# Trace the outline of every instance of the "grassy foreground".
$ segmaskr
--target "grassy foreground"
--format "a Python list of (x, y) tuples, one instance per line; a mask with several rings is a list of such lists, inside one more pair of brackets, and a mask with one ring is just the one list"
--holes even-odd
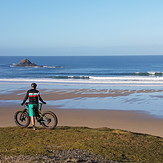
[(163, 162), (163, 138), (148, 135), (129, 132), (121, 130), (115, 130), (106, 128), (94, 129), (87, 128), (83, 127), (58, 127), (53, 130), (48, 130), (41, 128), (38, 130), (34, 131), (30, 128), (26, 128), (22, 129), (17, 127), (8, 127), (4, 128), (0, 128), (0, 156), (27, 155), (39, 155), (48, 154), (49, 151), (72, 149), (78, 149), (91, 150), (93, 153), (98, 154), (112, 160), (124, 162), (142, 162), (149, 163), (147, 162), (155, 163), (159, 163)]

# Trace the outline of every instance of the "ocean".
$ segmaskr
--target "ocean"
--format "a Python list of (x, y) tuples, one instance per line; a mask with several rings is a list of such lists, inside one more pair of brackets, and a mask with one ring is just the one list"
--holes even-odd
[[(13, 56), (0, 56), (0, 71), (1, 75), (0, 77), (0, 81), (21, 81), (34, 79), (35, 81), (56, 82), (92, 83), (99, 83), (99, 84), (103, 83), (107, 84), (138, 85), (158, 85), (163, 86), (163, 56), (59, 56)], [(36, 63), (38, 65), (44, 66), (39, 68), (37, 67), (15, 67), (14, 64), (18, 64), (21, 60), (26, 58), (29, 59), (32, 63)]]
[[(147, 90), (151, 89), (158, 90), (162, 90), (163, 84), (163, 56), (159, 56), (155, 55), (156, 56), (0, 56), (0, 93), (6, 93), (12, 90), (29, 89), (29, 84), (33, 82), (38, 83), (40, 89), (102, 89), (118, 89), (141, 90)], [(162, 91), (151, 93), (145, 93), (133, 94), (128, 96), (118, 97), (110, 97), (99, 100), (91, 98), (85, 98), (73, 100), (66, 100), (50, 101), (49, 103), (52, 105), (61, 105), (67, 108), (77, 108), (75, 107), (86, 109), (107, 109), (132, 110), (145, 111), (157, 116), (163, 116), (163, 112)], [(18, 67), (14, 65), (18, 63), (25, 58), (30, 60), (32, 62), (43, 67)], [(94, 100), (96, 100), (96, 105), (94, 105)], [(0, 101), (1, 103), (4, 101)]]

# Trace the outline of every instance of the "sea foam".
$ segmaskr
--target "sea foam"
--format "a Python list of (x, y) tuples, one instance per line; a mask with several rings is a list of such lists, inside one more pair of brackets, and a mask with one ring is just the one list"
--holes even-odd
[(116, 85), (118, 86), (119, 84), (124, 85), (135, 85), (133, 86), (140, 85), (147, 85), (147, 86), (151, 85), (155, 86), (160, 85), (158, 86), (163, 86), (163, 77), (147, 76), (148, 77), (132, 76), (113, 77), (107, 77), (85, 76), (86, 77), (82, 76), (77, 77), (75, 76), (69, 76), (66, 78), (59, 78), (61, 77), (55, 78), (10, 78), (0, 79), (0, 83), (21, 83), (26, 82), (24, 83), (32, 82), (36, 82), (49, 84), (56, 83), (71, 83), (82, 84), (80, 83), (87, 84), (101, 84)]

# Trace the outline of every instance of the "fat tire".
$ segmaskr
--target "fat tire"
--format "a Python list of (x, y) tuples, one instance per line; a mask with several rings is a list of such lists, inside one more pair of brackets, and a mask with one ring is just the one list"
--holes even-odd
[(57, 126), (58, 122), (58, 118), (57, 117), (53, 112), (49, 111), (45, 112), (41, 115), (45, 118), (47, 117), (48, 119), (50, 115), (51, 119), (50, 117), (51, 120), (49, 124), (48, 122), (46, 123), (47, 122), (42, 122), (41, 125), (45, 128), (49, 129), (53, 129)]
[[(29, 126), (30, 122), (30, 118), (28, 113), (26, 112), (21, 111), (17, 111), (14, 116), (14, 119), (17, 126), (24, 128), (28, 126)], [(25, 123), (22, 122), (24, 121), (21, 121), (19, 116), (24, 116), (25, 119), (24, 120)]]

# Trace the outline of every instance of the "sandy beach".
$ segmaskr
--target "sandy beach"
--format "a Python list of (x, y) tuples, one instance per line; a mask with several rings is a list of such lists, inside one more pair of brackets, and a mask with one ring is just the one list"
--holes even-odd
[[(116, 129), (121, 129), (139, 133), (143, 133), (158, 136), (163, 137), (163, 131), (162, 129), (163, 119), (150, 115), (145, 112), (141, 111), (135, 111), (113, 110), (106, 110), (104, 109), (100, 110), (80, 109), (68, 108), (64, 109), (59, 107), (48, 105), (48, 101), (48, 100), (52, 100), (67, 99), (79, 97), (95, 97), (118, 96), (125, 96), (135, 92), (136, 91), (120, 90), (110, 90), (107, 94), (105, 90), (99, 90), (101, 91), (93, 90), (52, 90), (54, 91), (41, 90), (43, 99), (47, 101), (47, 105), (44, 106), (44, 110), (50, 110), (56, 113), (58, 117), (59, 121), (58, 126), (81, 126), (93, 128), (99, 128), (104, 127)], [(5, 105), (0, 105), (0, 127), (15, 126), (14, 120), (13, 116), (16, 111), (24, 108), (19, 104), (14, 104), (10, 105), (6, 103)], [(1, 94), (0, 97), (2, 101), (9, 100), (22, 100), (24, 97), (26, 91), (22, 90), (11, 92), (8, 94)], [(89, 94), (83, 94), (83, 92), (89, 92)], [(154, 90), (150, 90), (150, 92), (154, 92)], [(141, 91), (137, 92), (140, 93)]]
[[(58, 125), (61, 126), (81, 126), (95, 128), (108, 127), (106, 128), (121, 129), (126, 130), (134, 132), (149, 134), (157, 136), (163, 137), (163, 131), (162, 129), (163, 119), (159, 119), (146, 114), (141, 112), (129, 111), (122, 111), (106, 110), (102, 110), (70, 109), (55, 109), (51, 107), (46, 107), (45, 111), (46, 110), (50, 110), (54, 112), (55, 112), (59, 119), (59, 121)], [(6, 106), (0, 107), (0, 116), (1, 122), (0, 127), (15, 126), (13, 115), (17, 110), (21, 110), (21, 106), (14, 105), (16, 106)]]

